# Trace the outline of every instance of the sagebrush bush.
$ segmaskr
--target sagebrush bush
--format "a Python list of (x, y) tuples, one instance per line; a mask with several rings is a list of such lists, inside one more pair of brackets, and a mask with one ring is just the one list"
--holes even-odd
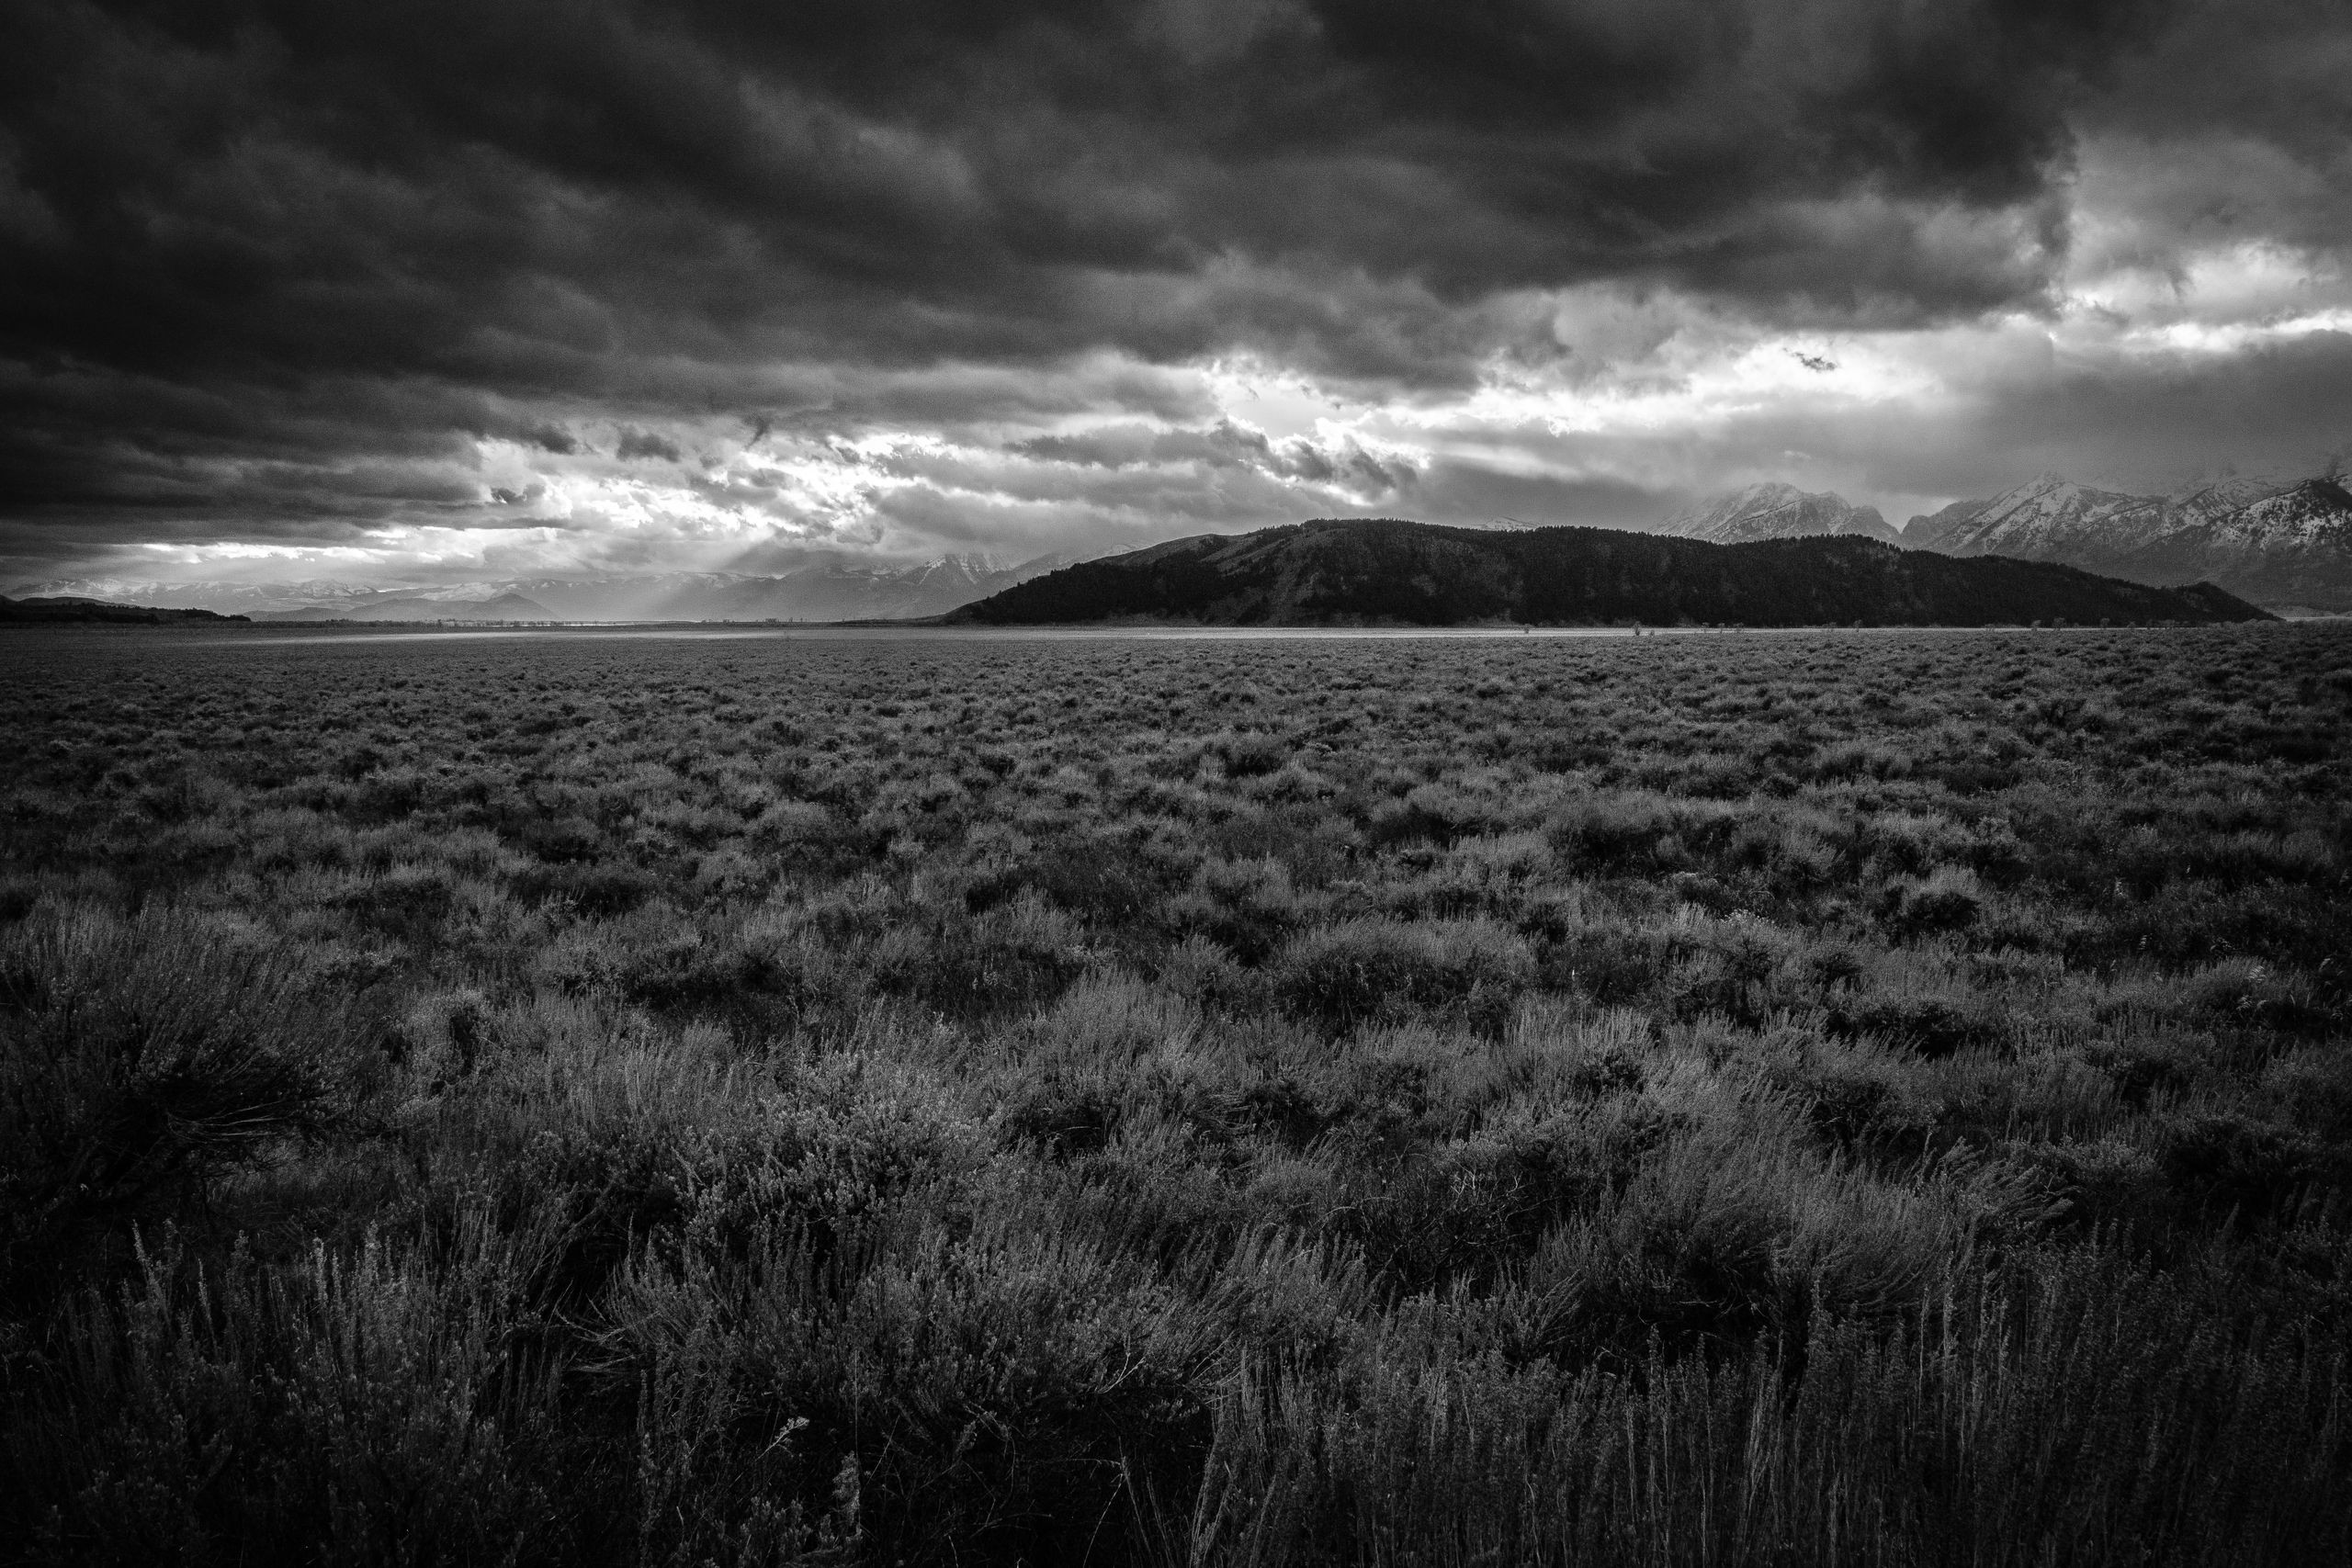
[(1492, 1030), (1507, 1017), (1532, 976), (1532, 958), (1522, 938), (1497, 924), (1484, 920), (1402, 922), (1379, 919), (1360, 919), (1294, 938), (1274, 960), (1273, 990), (1287, 1006), (1336, 1030), (1440, 1011)]
[(82, 1249), (122, 1239), (131, 1223), (197, 1201), (208, 1181), (241, 1165), (269, 1158), (331, 1130), (368, 1089), (372, 1075), (352, 1021), (308, 993), (300, 973), (258, 943), (186, 915), (156, 911), (126, 919), (99, 909), (74, 908), (0, 932), (0, 1291), (12, 1294), (53, 1289)]

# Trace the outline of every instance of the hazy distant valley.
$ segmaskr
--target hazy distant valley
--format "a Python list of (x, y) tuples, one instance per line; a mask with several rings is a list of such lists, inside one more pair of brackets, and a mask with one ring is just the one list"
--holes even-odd
[(915, 564), (828, 557), (773, 576), (727, 572), (503, 579), (424, 587), (380, 588), (333, 579), (287, 583), (195, 583), (92, 579), (51, 581), (28, 589), (27, 596), (87, 598), (169, 608), (200, 608), (266, 621), (345, 620), (365, 622), (564, 620), (593, 621), (806, 620), (910, 619), (938, 615), (1069, 563), (1070, 555), (1048, 555), (1013, 564), (985, 556), (952, 556)]

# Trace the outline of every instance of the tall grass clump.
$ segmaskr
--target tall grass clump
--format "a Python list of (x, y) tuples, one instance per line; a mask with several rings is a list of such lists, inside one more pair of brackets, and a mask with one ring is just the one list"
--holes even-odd
[(1683, 1565), (1782, 1562), (1840, 1564), (2243, 1563), (2339, 1561), (2352, 1544), (2339, 1493), (2346, 1438), (2342, 1350), (2294, 1330), (2233, 1335), (2214, 1302), (2113, 1259), (2052, 1256), (2017, 1288), (1951, 1277), (1891, 1330), (1823, 1318), (1796, 1370), (1767, 1342), (1726, 1358), (1649, 1358), (1628, 1368), (1578, 1371), (1462, 1352), (1435, 1322), (1381, 1337), (1344, 1366), (1323, 1370), (1261, 1362), (1246, 1367), (1220, 1403), (1206, 1482), (1188, 1515), (1159, 1515), (1158, 1560), (1196, 1564), (1400, 1562)]
[(114, 1291), (89, 1290), (59, 1315), (42, 1368), (20, 1393), (7, 1432), (11, 1475), (20, 1488), (12, 1523), (27, 1559), (37, 1562), (333, 1561), (360, 1562), (563, 1561), (565, 1526), (580, 1500), (560, 1496), (563, 1443), (548, 1365), (514, 1310), (519, 1280), (528, 1268), (514, 1241), (473, 1223), (439, 1247), (370, 1237), (348, 1252), (320, 1244), (283, 1267), (269, 1268), (240, 1250), (209, 1265), (189, 1256), (168, 1231), (140, 1253), (136, 1273)]

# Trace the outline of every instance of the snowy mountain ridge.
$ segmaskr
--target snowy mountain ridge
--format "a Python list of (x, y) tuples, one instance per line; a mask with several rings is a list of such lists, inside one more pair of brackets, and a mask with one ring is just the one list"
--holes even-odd
[(1906, 545), (1960, 556), (1996, 555), (2057, 562), (2160, 586), (2207, 580), (2256, 604), (2333, 612), (2352, 611), (2352, 495), (2335, 476), (2292, 480), (2233, 476), (2158, 497), (2099, 491), (2046, 473), (1992, 498), (1958, 502), (1933, 514), (1912, 517), (1904, 533)]
[(1785, 482), (1765, 482), (1719, 496), (1667, 521), (1656, 533), (1723, 544), (1825, 535), (1857, 535), (1890, 543), (1905, 542), (1874, 507), (1853, 505), (1834, 492), (1806, 493)]

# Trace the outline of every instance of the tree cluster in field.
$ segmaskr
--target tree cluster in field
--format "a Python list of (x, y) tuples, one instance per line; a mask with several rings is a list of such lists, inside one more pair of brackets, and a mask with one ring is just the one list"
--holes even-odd
[(2323, 1562), (2352, 1552), (2352, 635), (2278, 625), (2192, 630), (1540, 640), (571, 639), (233, 646), (31, 632), (9, 644), (0, 716), (15, 748), (0, 816), (0, 1540), (28, 1562)]

